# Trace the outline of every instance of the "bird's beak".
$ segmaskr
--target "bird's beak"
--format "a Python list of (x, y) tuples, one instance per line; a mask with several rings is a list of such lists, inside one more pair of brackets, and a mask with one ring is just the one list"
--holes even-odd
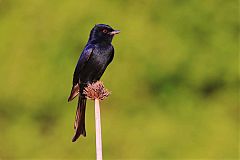
[(110, 31), (110, 35), (120, 34), (118, 33), (120, 33), (120, 30), (115, 30), (111, 32)]

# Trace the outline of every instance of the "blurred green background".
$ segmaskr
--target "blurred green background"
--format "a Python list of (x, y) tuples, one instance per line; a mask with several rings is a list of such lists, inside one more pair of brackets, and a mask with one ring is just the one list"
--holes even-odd
[(111, 96), (101, 104), (103, 147), (103, 158), (108, 159), (238, 159), (239, 147), (239, 54), (239, 21), (238, 10), (239, 5), (237, 0), (180, 0), (141, 0), (137, 1), (129, 0), (124, 1), (118, 0), (89, 1), (63, 0), (0, 0), (0, 74), (0, 159), (18, 159), (23, 158), (34, 159), (95, 159), (95, 135), (93, 102), (89, 101), (87, 106), (86, 121), (87, 137), (78, 139), (77, 143), (72, 143), (71, 139), (74, 134), (73, 125), (77, 101), (66, 103), (71, 87), (74, 68), (80, 54), (87, 41), (91, 28), (98, 23), (106, 23), (117, 29), (121, 29), (121, 34), (116, 36), (113, 41), (115, 48), (115, 56), (113, 62), (108, 68), (102, 78), (107, 88), (112, 91)]

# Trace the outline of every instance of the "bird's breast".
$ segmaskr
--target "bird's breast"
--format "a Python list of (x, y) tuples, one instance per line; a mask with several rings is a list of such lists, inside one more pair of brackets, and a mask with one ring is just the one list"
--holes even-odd
[(89, 81), (98, 80), (101, 76), (105, 70), (108, 64), (109, 60), (111, 57), (113, 53), (113, 51), (111, 49), (107, 48), (95, 48), (90, 57), (84, 69), (81, 74), (82, 79), (84, 79), (84, 81)]
[(96, 53), (92, 55), (91, 60), (90, 59), (92, 67), (95, 67), (93, 68), (98, 69), (104, 67), (107, 63), (110, 57), (110, 53), (103, 53), (99, 52), (101, 53)]
[(103, 65), (108, 62), (109, 58), (111, 57), (112, 51), (112, 47), (110, 46), (108, 47), (100, 47), (96, 48), (92, 54), (93, 54), (91, 58), (94, 62), (95, 64), (99, 65)]

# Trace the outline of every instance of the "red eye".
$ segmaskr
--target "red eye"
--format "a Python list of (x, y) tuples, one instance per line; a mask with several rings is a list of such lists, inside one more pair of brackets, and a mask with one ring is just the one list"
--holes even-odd
[(107, 33), (107, 30), (105, 29), (103, 29), (103, 33)]

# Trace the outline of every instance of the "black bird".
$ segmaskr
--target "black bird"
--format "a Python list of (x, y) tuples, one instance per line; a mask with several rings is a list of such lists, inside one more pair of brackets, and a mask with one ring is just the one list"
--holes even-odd
[(78, 95), (79, 95), (77, 108), (74, 126), (75, 131), (75, 135), (72, 140), (73, 142), (77, 140), (80, 135), (86, 136), (85, 124), (85, 120), (86, 100), (85, 96), (83, 93), (84, 88), (87, 84), (95, 82), (99, 80), (103, 74), (108, 65), (110, 64), (113, 59), (114, 55), (114, 49), (111, 43), (114, 35), (120, 33), (120, 31), (114, 29), (108, 25), (104, 24), (98, 24), (93, 27), (90, 33), (89, 39), (79, 59), (74, 72), (73, 79), (73, 84), (71, 92), (68, 101), (72, 100)]

